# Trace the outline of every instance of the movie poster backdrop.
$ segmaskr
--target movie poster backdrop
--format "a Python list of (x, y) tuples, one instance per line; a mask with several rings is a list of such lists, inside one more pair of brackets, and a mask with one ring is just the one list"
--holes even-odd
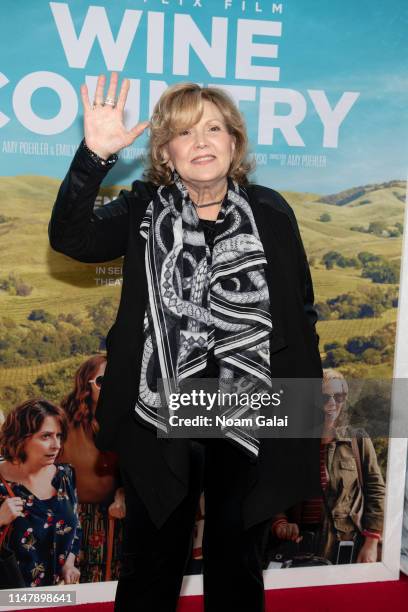
[[(362, 494), (373, 519), (371, 531), (378, 534), (375, 558), (357, 558), (365, 539), (341, 545), (331, 540), (338, 532), (328, 518), (339, 498), (328, 509), (321, 500), (306, 500), (302, 507), (283, 509), (272, 528), (265, 566), (266, 586), (312, 584), (358, 580), (344, 568), (361, 565), (366, 580), (375, 579), (386, 545), (382, 525), (388, 481), (389, 437), (373, 428), (372, 414), (389, 419), (391, 405), (389, 381), (393, 378), (408, 157), (407, 23), (408, 7), (403, 0), (332, 1), (170, 0), (27, 2), (24, 6), (5, 0), (1, 4), (2, 64), (0, 70), (0, 366), (0, 403), (2, 420), (25, 400), (41, 396), (63, 407), (70, 419), (71, 432), (63, 459), (76, 467), (82, 540), (77, 563), (81, 572), (79, 592), (83, 601), (97, 600), (103, 592), (88, 585), (118, 579), (124, 505), (115, 456), (95, 449), (92, 416), (106, 363), (105, 338), (116, 314), (122, 281), (122, 260), (95, 265), (79, 263), (51, 250), (46, 231), (56, 193), (83, 136), (80, 85), (86, 81), (92, 99), (98, 75), (115, 70), (131, 81), (125, 117), (128, 128), (149, 117), (155, 102), (168, 85), (186, 80), (224, 88), (239, 106), (247, 122), (251, 153), (257, 164), (251, 181), (279, 190), (296, 212), (314, 283), (323, 368), (334, 370), (347, 402), (347, 426), (363, 422), (368, 436), (352, 449), (350, 429), (343, 429), (334, 445), (347, 442), (349, 456), (336, 473), (321, 456), (326, 486), (341, 481), (354, 502)], [(142, 175), (146, 135), (119, 154), (118, 164), (108, 173), (94, 206), (101, 207)], [(195, 540), (183, 592), (200, 593), (201, 541), (205, 516), (204, 496), (197, 511)], [(303, 544), (290, 544), (283, 533), (288, 524), (303, 528)], [(363, 393), (352, 381), (371, 381)], [(294, 566), (304, 566), (303, 577), (289, 573)], [(47, 586), (34, 578), (30, 586)], [(113, 596), (114, 582), (104, 592)], [(358, 463), (362, 463), (363, 479), (358, 476)], [(370, 473), (371, 491), (364, 477)]]

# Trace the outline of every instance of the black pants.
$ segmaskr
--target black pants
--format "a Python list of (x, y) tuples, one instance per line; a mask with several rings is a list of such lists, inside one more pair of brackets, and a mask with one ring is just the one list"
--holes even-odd
[(264, 553), (270, 526), (269, 520), (244, 531), (242, 519), (242, 500), (247, 490), (246, 483), (247, 457), (226, 440), (204, 439), (200, 441), (191, 441), (191, 476), (188, 494), (166, 522), (159, 530), (155, 527), (126, 472), (121, 472), (125, 488), (126, 510), (122, 568), (116, 593), (115, 612), (176, 612), (183, 577), (191, 550), (193, 529), (201, 491), (205, 492), (205, 521), (203, 545), (204, 608), (206, 612), (264, 612), (264, 589), (262, 571)]

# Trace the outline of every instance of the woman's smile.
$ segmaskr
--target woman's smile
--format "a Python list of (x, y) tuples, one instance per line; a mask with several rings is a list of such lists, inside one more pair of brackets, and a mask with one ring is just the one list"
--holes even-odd
[(196, 164), (200, 164), (200, 165), (209, 163), (215, 160), (215, 156), (211, 155), (203, 155), (205, 156), (200, 156), (193, 159), (192, 162), (192, 163)]

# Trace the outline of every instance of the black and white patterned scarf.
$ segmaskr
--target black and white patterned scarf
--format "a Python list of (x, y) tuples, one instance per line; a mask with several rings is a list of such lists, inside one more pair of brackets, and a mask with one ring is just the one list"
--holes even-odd
[[(197, 376), (206, 367), (208, 351), (212, 349), (219, 366), (220, 378), (223, 382), (245, 378), (270, 386), (269, 338), (272, 327), (268, 289), (264, 268), (267, 263), (246, 192), (228, 177), (228, 190), (216, 222), (212, 256), (206, 243), (196, 210), (180, 177), (174, 171), (174, 185), (159, 187), (156, 196), (150, 203), (140, 227), (140, 233), (147, 240), (145, 259), (149, 299), (144, 320), (144, 346), (138, 399), (135, 408), (137, 415), (154, 427), (167, 432), (167, 424), (163, 414), (160, 394), (157, 388), (157, 380), (172, 381), (170, 392), (177, 390), (178, 383), (184, 378)], [(255, 435), (237, 426), (225, 430), (224, 435), (253, 457), (258, 455), (259, 442)], [(225, 411), (228, 417), (241, 416), (249, 407)]]

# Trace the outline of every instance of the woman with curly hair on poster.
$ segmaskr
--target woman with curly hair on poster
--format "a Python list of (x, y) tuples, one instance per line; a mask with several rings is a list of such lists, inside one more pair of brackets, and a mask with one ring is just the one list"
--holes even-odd
[(71, 584), (79, 582), (80, 573), (76, 565), (81, 539), (81, 528), (78, 515), (75, 472), (72, 466), (61, 462), (61, 452), (67, 436), (67, 419), (61, 408), (41, 398), (28, 400), (9, 412), (0, 430), (0, 450), (2, 458), (0, 465), (0, 540), (5, 539), (9, 548), (13, 551), (19, 564), (22, 580), (27, 587), (39, 587), (60, 584)]
[(81, 582), (98, 582), (108, 578), (116, 579), (119, 571), (118, 550), (122, 529), (121, 520), (115, 521), (112, 564), (109, 564), (108, 553), (109, 518), (122, 519), (125, 514), (123, 489), (118, 486), (118, 475), (114, 453), (98, 451), (94, 443), (94, 437), (97, 431), (97, 425), (94, 415), (106, 366), (106, 356), (97, 354), (82, 363), (75, 374), (74, 387), (61, 403), (67, 415), (69, 423), (68, 436), (64, 449), (63, 459), (76, 467), (80, 518), (83, 530), (83, 536), (80, 554)]

